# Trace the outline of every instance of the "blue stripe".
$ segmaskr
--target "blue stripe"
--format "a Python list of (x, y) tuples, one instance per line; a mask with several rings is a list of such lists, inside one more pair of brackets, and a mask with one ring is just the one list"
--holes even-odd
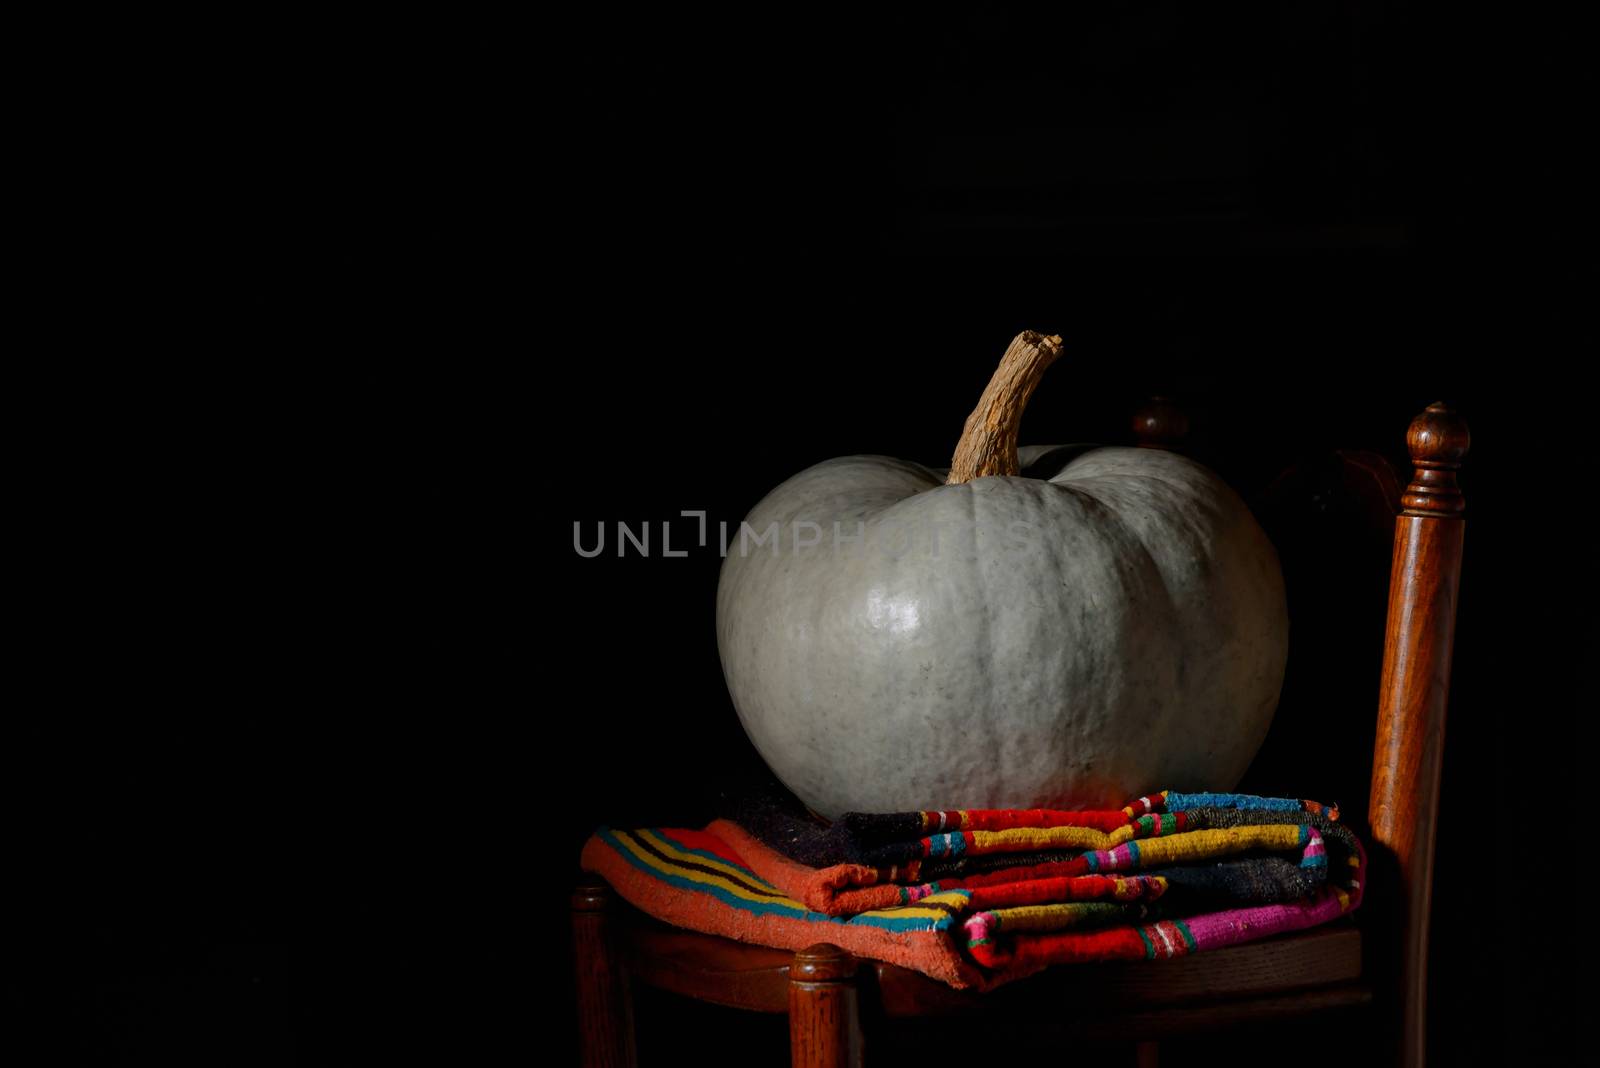
[(1166, 803), (1166, 811), (1173, 812), (1187, 809), (1208, 807), (1284, 811), (1304, 811), (1304, 805), (1299, 799), (1272, 798), (1243, 794), (1205, 792), (1188, 794), (1169, 792)]
[(595, 832), (615, 853), (637, 869), (659, 881), (682, 890), (706, 894), (737, 910), (758, 915), (774, 915), (817, 923), (866, 926), (898, 932), (930, 931), (946, 929), (952, 921), (948, 915), (934, 921), (923, 917), (896, 917), (860, 915), (851, 917), (832, 916), (808, 910), (794, 902), (753, 901), (735, 894), (726, 888), (667, 873), (644, 862), (618, 840), (607, 827)]
[(765, 888), (778, 892), (778, 888), (761, 878), (749, 869), (726, 858), (710, 851), (688, 847), (657, 828), (648, 828), (650, 833), (668, 843), (674, 848), (685, 853), (704, 858), (737, 869), (747, 878)]

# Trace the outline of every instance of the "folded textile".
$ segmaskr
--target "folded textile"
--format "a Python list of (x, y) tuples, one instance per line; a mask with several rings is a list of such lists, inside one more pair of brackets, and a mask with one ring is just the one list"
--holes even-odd
[[(862, 956), (904, 965), (956, 986), (985, 989), (1057, 963), (1106, 959), (1172, 957), (1327, 922), (1359, 905), (1365, 857), (1355, 837), (1333, 820), (1337, 813), (1313, 803), (1243, 796), (1163, 792), (1114, 812), (982, 811), (855, 818), (792, 840), (807, 857), (857, 857), (817, 868), (775, 849), (735, 820), (716, 820), (703, 830), (658, 828), (628, 831), (602, 828), (586, 843), (581, 864), (605, 877), (631, 903), (669, 923), (741, 940), (794, 949), (826, 940)], [(1051, 847), (1060, 858), (928, 882), (920, 864), (943, 853), (1037, 856), (1040, 847)]]
[(1130, 838), (1176, 833), (1186, 828), (1189, 809), (1271, 811), (1299, 816), (1307, 812), (1337, 821), (1337, 808), (1309, 801), (1236, 794), (1163, 792), (1140, 798), (1119, 810), (1057, 810), (1041, 809), (918, 811), (887, 814), (847, 813), (826, 826), (804, 812), (792, 798), (767, 793), (739, 799), (729, 817), (769, 847), (796, 861), (818, 867), (846, 863), (885, 866), (963, 856), (1103, 847)]
[[(835, 915), (906, 904), (943, 889), (996, 887), (1003, 883), (1077, 880), (1060, 889), (1076, 898), (1106, 893), (1088, 876), (1101, 869), (1099, 854), (1131, 840), (1182, 834), (1175, 844), (1138, 847), (1143, 864), (1186, 863), (1246, 848), (1237, 836), (1184, 834), (1244, 826), (1310, 823), (1331, 845), (1341, 863), (1356, 850), (1353, 835), (1336, 823), (1337, 810), (1312, 802), (1218, 794), (1171, 794), (1164, 792), (1112, 811), (1005, 810), (905, 813), (882, 816), (848, 814), (830, 828), (800, 822), (768, 803), (742, 806), (736, 823), (786, 856), (819, 867), (806, 878), (780, 883), (785, 891), (814, 910)], [(1312, 892), (1322, 879), (1280, 859), (1255, 859), (1203, 868), (1186, 867), (1160, 874), (1185, 897), (1212, 903), (1263, 903), (1292, 900)], [(965, 867), (951, 863), (951, 858), (999, 861), (1017, 857), (1019, 863)], [(1254, 843), (1257, 848), (1283, 847), (1289, 832), (1259, 832), (1273, 841)], [(1039, 844), (1078, 849), (1037, 850)], [(828, 858), (860, 858), (840, 863)]]

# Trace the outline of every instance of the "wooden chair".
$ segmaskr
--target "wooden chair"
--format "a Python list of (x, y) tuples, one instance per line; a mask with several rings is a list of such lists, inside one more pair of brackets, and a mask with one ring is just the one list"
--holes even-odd
[[(1132, 962), (1063, 966), (983, 995), (960, 991), (895, 965), (858, 959), (826, 943), (793, 953), (670, 928), (623, 904), (602, 881), (590, 876), (575, 890), (572, 915), (583, 1063), (594, 1066), (629, 1065), (635, 1061), (630, 983), (642, 983), (715, 1004), (763, 1013), (788, 1013), (792, 1064), (818, 1067), (860, 1064), (871, 1023), (916, 1017), (1020, 1019), (1051, 1022), (1074, 1039), (1139, 1039), (1139, 1063), (1154, 1064), (1157, 1040), (1192, 1032), (1373, 1004), (1399, 1064), (1418, 1066), (1424, 1062), (1426, 967), (1435, 824), (1464, 522), (1456, 474), (1470, 445), (1466, 423), (1448, 406), (1434, 403), (1412, 421), (1407, 440), (1415, 470), (1396, 519), (1366, 842), (1370, 853), (1365, 904), (1353, 917), (1319, 928), (1155, 964)], [(1143, 443), (1161, 448), (1182, 433), (1182, 414), (1160, 401), (1134, 420)]]

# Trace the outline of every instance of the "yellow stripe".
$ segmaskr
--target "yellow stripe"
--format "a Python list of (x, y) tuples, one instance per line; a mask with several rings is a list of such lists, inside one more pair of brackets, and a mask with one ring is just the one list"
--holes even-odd
[(996, 909), (990, 911), (999, 919), (1001, 927), (1007, 932), (1051, 930), (1074, 926), (1087, 921), (1103, 919), (1120, 913), (1120, 906), (1096, 902), (1075, 902)]
[(1118, 832), (1128, 832), (1119, 838), (1090, 827), (1063, 826), (1046, 828), (1014, 828), (997, 831), (970, 831), (974, 849), (981, 852), (1020, 851), (1031, 849), (1061, 847), (1087, 849), (1109, 849), (1132, 835), (1132, 828), (1119, 828)]
[(887, 910), (875, 910), (856, 914), (846, 919), (852, 921), (868, 917), (891, 919), (904, 918), (913, 918), (926, 919), (932, 921), (942, 921), (951, 919), (951, 914), (941, 910), (923, 908), (916, 906), (906, 906)]
[(949, 905), (958, 912), (965, 909), (970, 900), (970, 895), (962, 891), (945, 891), (922, 898), (915, 904), (865, 912), (857, 915), (891, 918), (913, 917), (943, 919), (949, 915), (944, 910), (927, 907), (931, 904), (937, 903)]
[(648, 839), (657, 849), (681, 862), (712, 867), (732, 876), (776, 890), (771, 884), (761, 879), (748, 869), (703, 855), (688, 853), (677, 847), (653, 831), (646, 829), (632, 832)]
[(1300, 847), (1300, 824), (1254, 825), (1193, 831), (1162, 838), (1141, 839), (1138, 844), (1140, 866), (1150, 866), (1157, 863), (1204, 859), (1236, 853), (1255, 848), (1278, 849), (1295, 849)]
[[(745, 900), (789, 908), (801, 913), (810, 912), (803, 904), (783, 896), (772, 897), (756, 894), (730, 879), (700, 871), (661, 863), (661, 859), (636, 846), (628, 837), (620, 834), (615, 836), (618, 842), (653, 869), (704, 885), (720, 887)], [(892, 918), (918, 918), (938, 921), (947, 919), (949, 914), (943, 910), (927, 907), (931, 903), (945, 903), (958, 910), (964, 909), (970, 899), (967, 893), (957, 890), (930, 895), (914, 905), (862, 913), (858, 915)], [(658, 836), (646, 831), (634, 831), (639, 835), (650, 839), (653, 845), (680, 858), (687, 857), (682, 851), (673, 849)], [(701, 864), (707, 859), (697, 855), (692, 857), (692, 863)], [(726, 869), (730, 865), (718, 865)]]
[(803, 913), (807, 911), (802, 904), (782, 896), (772, 897), (755, 893), (731, 879), (673, 865), (664, 865), (661, 860), (634, 844), (627, 835), (617, 834), (615, 839), (640, 860), (653, 869), (698, 883), (724, 889), (743, 899), (755, 902), (789, 907)]

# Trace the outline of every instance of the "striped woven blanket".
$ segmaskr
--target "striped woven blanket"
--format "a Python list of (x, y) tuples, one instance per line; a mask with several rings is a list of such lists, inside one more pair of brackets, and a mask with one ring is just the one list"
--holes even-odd
[[(718, 820), (703, 829), (599, 829), (583, 848), (582, 866), (605, 877), (624, 898), (651, 915), (679, 926), (781, 949), (831, 941), (860, 956), (900, 964), (959, 987), (986, 989), (1054, 964), (1080, 961), (1174, 957), (1328, 922), (1359, 905), (1365, 860), (1359, 841), (1337, 821), (1337, 810), (1310, 802), (1236, 795), (1162, 793), (1136, 801), (1120, 811), (978, 810), (846, 816), (831, 826), (786, 827), (775, 849), (771, 822)], [(954, 867), (952, 862), (990, 857), (988, 866)], [(795, 854), (836, 863), (803, 863)]]

